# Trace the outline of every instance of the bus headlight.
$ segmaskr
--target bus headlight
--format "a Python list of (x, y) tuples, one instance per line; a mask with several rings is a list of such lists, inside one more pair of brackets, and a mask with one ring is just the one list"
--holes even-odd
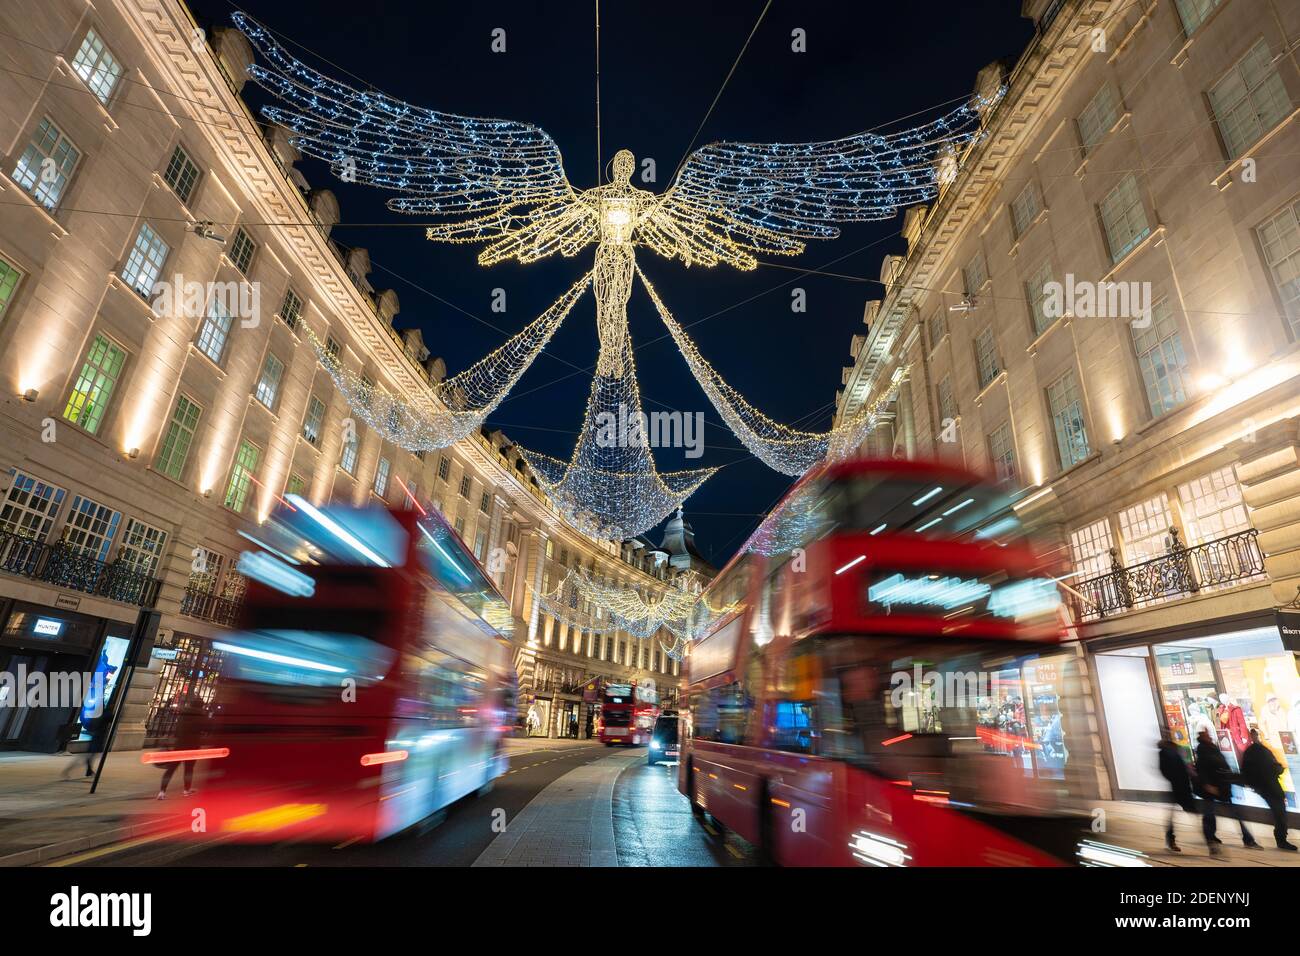
[(657, 750), (662, 748), (661, 743), (657, 740), (651, 740), (651, 748)]
[(853, 855), (860, 863), (882, 867), (905, 867), (911, 858), (906, 852), (908, 846), (890, 838), (865, 831), (856, 832), (849, 842)]

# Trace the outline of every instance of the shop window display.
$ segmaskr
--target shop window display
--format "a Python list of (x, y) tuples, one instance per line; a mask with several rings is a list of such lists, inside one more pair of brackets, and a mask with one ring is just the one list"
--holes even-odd
[[(1209, 730), (1234, 773), (1239, 771), (1241, 755), (1250, 743), (1249, 730), (1258, 727), (1263, 742), (1287, 770), (1281, 779), (1289, 809), (1299, 809), (1296, 792), (1300, 770), (1300, 682), (1293, 653), (1285, 650), (1275, 627), (1261, 628), (1158, 645), (1153, 648), (1166, 722), (1173, 739), (1189, 756), (1201, 729)], [(1265, 804), (1251, 789), (1234, 786), (1234, 799), (1254, 807)]]

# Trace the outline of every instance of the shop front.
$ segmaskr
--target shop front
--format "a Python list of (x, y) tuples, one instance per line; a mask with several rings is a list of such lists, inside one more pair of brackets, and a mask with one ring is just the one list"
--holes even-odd
[[(1118, 799), (1167, 800), (1168, 785), (1157, 769), (1156, 741), (1167, 733), (1190, 763), (1199, 733), (1207, 730), (1234, 772), (1238, 771), (1252, 729), (1259, 729), (1262, 741), (1286, 769), (1281, 778), (1289, 811), (1300, 811), (1296, 793), (1300, 777), (1300, 684), (1295, 653), (1288, 648), (1271, 613), (1138, 638), (1115, 638), (1089, 644), (1100, 702), (1108, 770), (1115, 795)], [(1246, 807), (1265, 808), (1265, 802), (1250, 788), (1233, 786), (1233, 800)]]
[(71, 750), (84, 749), (101, 716), (110, 711), (124, 666), (133, 626), (128, 623), (100, 618), (68, 610), (12, 601), (0, 611), (0, 743), (0, 749), (54, 753), (67, 742)]

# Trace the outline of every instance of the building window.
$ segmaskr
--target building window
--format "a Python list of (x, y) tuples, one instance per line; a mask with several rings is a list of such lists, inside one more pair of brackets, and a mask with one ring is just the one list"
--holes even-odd
[(301, 315), (302, 307), (302, 301), (290, 287), (286, 292), (279, 312), (279, 316), (291, 330), (295, 329)]
[(6, 260), (0, 257), (0, 320), (4, 317), (13, 298), (19, 281), (23, 273)]
[(319, 445), (321, 429), (325, 412), (325, 404), (313, 394), (309, 399), (307, 410), (302, 427), (302, 434), (305, 440), (314, 447)]
[(448, 457), (440, 455), (438, 467), (438, 478), (443, 481), (447, 481), (449, 477), (450, 467), (450, 461)]
[(388, 484), (390, 469), (390, 461), (386, 458), (380, 456), (377, 466), (373, 486), (374, 493), (381, 498), (385, 496), (388, 488)]
[(126, 353), (108, 338), (101, 334), (96, 336), (68, 399), (62, 416), (94, 435), (99, 429), (125, 362)]
[(62, 542), (100, 561), (106, 561), (120, 521), (120, 513), (108, 507), (78, 494), (72, 502), (67, 522), (62, 533)]
[(32, 539), (43, 540), (47, 537), (58, 515), (66, 493), (64, 489), (51, 485), (24, 472), (11, 468), (12, 480), (0, 511), (0, 530), (6, 533)]
[(975, 346), (980, 389), (987, 387), (1001, 371), (997, 352), (995, 336), (991, 325), (982, 330), (976, 337)]
[(1073, 563), (1076, 573), (1074, 580), (1091, 578), (1109, 573), (1111, 569), (1110, 549), (1115, 547), (1109, 522), (1105, 517), (1070, 534), (1070, 543)]
[(1229, 158), (1238, 158), (1291, 111), (1291, 104), (1281, 77), (1272, 62), (1267, 43), (1261, 39), (1207, 94)]
[(358, 447), (357, 437), (353, 434), (345, 436), (342, 446), (340, 458), (340, 466), (347, 474), (355, 476)]
[(121, 272), (121, 279), (141, 297), (147, 298), (152, 294), (154, 286), (162, 272), (169, 250), (168, 246), (147, 223), (143, 223), (136, 237), (133, 247)]
[(977, 293), (988, 279), (987, 263), (982, 251), (977, 253), (963, 270), (963, 277), (964, 289), (968, 296)]
[(221, 365), (232, 322), (232, 316), (215, 296), (210, 303), (196, 342), (199, 351), (217, 365)]
[(257, 468), (260, 455), (259, 448), (246, 440), (241, 442), (232, 470), (224, 502), (225, 507), (242, 514), (247, 502), (254, 474)]
[(491, 503), (491, 494), (488, 492), (484, 492), (481, 497), (480, 506), (480, 511), (484, 514), (490, 513)]
[(241, 273), (247, 276), (256, 247), (256, 245), (241, 226), (236, 232), (231, 245), (230, 260)]
[(1081, 401), (1079, 397), (1074, 372), (1070, 371), (1047, 387), (1047, 393), (1051, 416), (1053, 421), (1061, 467), (1065, 470), (1086, 459), (1090, 453)]
[(199, 170), (181, 146), (177, 146), (170, 159), (163, 176), (164, 180), (183, 203), (188, 203), (191, 197), (199, 175)]
[(1178, 493), (1186, 536), (1186, 545), (1192, 546), (1248, 530), (1251, 526), (1240, 486), (1236, 478), (1233, 467), (1229, 465), (1178, 486)]
[(1035, 184), (1031, 182), (1022, 190), (1012, 202), (1011, 207), (1014, 229), (1017, 237), (1023, 236), (1032, 225), (1036, 217), (1042, 209), (1041, 198)]
[(954, 420), (957, 416), (957, 410), (952, 391), (950, 376), (945, 376), (938, 384), (936, 389), (940, 416), (941, 420)]
[(465, 519), (462, 515), (455, 519), (454, 528), (457, 534), (463, 541), (465, 528)]
[(1136, 355), (1144, 383), (1148, 402), (1153, 417), (1158, 417), (1182, 405), (1186, 400), (1186, 388), (1189, 372), (1179, 329), (1167, 299), (1163, 299), (1151, 309), (1150, 324), (1145, 328), (1130, 326)]
[(221, 583), (226, 560), (225, 555), (202, 546), (198, 546), (193, 551), (193, 558), (188, 584), (188, 588), (210, 594), (217, 594)]
[(1109, 83), (1104, 83), (1077, 119), (1078, 132), (1085, 154), (1089, 153), (1106, 135), (1114, 126), (1119, 116), (1119, 104), (1113, 88)]
[(63, 195), (81, 154), (49, 119), (45, 118), (41, 122), (32, 139), (20, 158), (11, 177), (37, 201), (50, 211), (54, 210)]
[(1014, 445), (1010, 428), (1008, 423), (1003, 423), (988, 436), (989, 452), (994, 472), (998, 479), (1014, 481), (1017, 477)]
[(1185, 36), (1190, 37), (1222, 0), (1175, 0), (1176, 7), (1184, 28)]
[(90, 29), (73, 60), (73, 68), (101, 103), (107, 105), (122, 74), (122, 66), (110, 52), (95, 31)]
[(1123, 509), (1118, 516), (1126, 563), (1136, 564), (1159, 557), (1167, 553), (1167, 546), (1170, 542), (1168, 534), (1173, 522), (1167, 495), (1163, 492), (1150, 499)]
[(295, 473), (290, 475), (286, 483), (285, 492), (285, 496), (294, 495), (303, 495), (306, 490), (306, 481), (303, 476)]
[(480, 562), (484, 562), (486, 559), (487, 531), (479, 529), (476, 534), (474, 553)]
[(256, 388), (255, 393), (257, 400), (270, 410), (274, 409), (279, 387), (284, 369), (284, 364), (273, 353), (267, 353)]
[(1129, 173), (1105, 198), (1100, 205), (1099, 210), (1113, 262), (1118, 262), (1149, 235), (1150, 229), (1139, 193), (1135, 176)]
[(194, 437), (201, 412), (200, 407), (183, 395), (179, 397), (158, 455), (155, 467), (161, 473), (177, 481), (181, 480), (183, 472)]
[(118, 556), (119, 560), (148, 576), (154, 576), (159, 566), (167, 538), (167, 533), (132, 517), (126, 524)]
[(461, 480), (459, 490), (460, 497), (468, 500), (471, 488), (471, 478), (466, 474)]
[(327, 334), (326, 345), (326, 350), (329, 355), (337, 359), (341, 352), (342, 347), (340, 342), (333, 336)]
[(1025, 282), (1026, 300), (1029, 304), (1035, 337), (1043, 335), (1059, 317), (1049, 317), (1046, 312), (1046, 301), (1048, 297), (1047, 287), (1054, 280), (1050, 261), (1044, 261), (1030, 278)]
[(1258, 227), (1258, 233), (1264, 256), (1294, 336), (1300, 337), (1300, 200), (1296, 200)]
[(935, 349), (942, 340), (946, 332), (944, 317), (941, 311), (932, 314), (927, 323), (931, 352)]

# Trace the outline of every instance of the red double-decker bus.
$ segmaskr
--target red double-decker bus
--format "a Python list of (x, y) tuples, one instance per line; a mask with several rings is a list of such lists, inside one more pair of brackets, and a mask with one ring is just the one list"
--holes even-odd
[(802, 865), (1051, 865), (1104, 857), (1112, 850), (1080, 842), (1085, 829), (1077, 800), (1094, 768), (1074, 649), (1063, 647), (1057, 580), (1019, 529), (1007, 496), (997, 485), (954, 467), (906, 461), (855, 461), (824, 466), (798, 483), (702, 595), (703, 635), (689, 648), (679, 785), (696, 812), (748, 839), (775, 863)]
[(631, 746), (649, 744), (659, 712), (657, 691), (653, 681), (633, 681), (626, 682), (607, 682), (602, 685), (599, 734), (599, 740), (607, 746), (619, 744)]
[(416, 824), (465, 795), (486, 791), (508, 767), (502, 743), (513, 708), (513, 670), (504, 633), (512, 623), (508, 605), (452, 529), (438, 515), (373, 508), (318, 507), (292, 494), (288, 506), (256, 531), (257, 550), (243, 553), (237, 567), (250, 578), (239, 627), (212, 642), (223, 657), (215, 702), (199, 726), (181, 727), (178, 735), (192, 745), (176, 754), (146, 754), (149, 763), (196, 756), (202, 763), (198, 799), (176, 804), (188, 825), (193, 806), (202, 806), (206, 832), (241, 841), (353, 839), (374, 841)]

